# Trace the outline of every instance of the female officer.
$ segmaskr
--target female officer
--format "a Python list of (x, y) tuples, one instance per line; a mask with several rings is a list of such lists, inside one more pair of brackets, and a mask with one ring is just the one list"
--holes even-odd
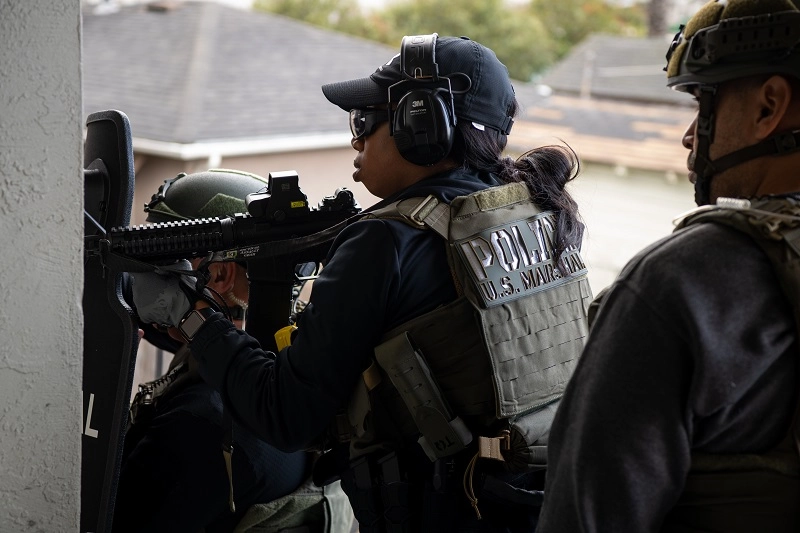
[[(218, 389), (234, 416), (274, 446), (286, 450), (304, 449), (320, 439), (337, 415), (360, 401), (365, 378), (361, 374), (373, 364), (374, 351), (390, 330), (456, 301), (461, 295), (452, 275), (446, 246), (434, 231), (424, 231), (385, 211), (403, 199), (429, 197), (441, 203), (501, 185), (523, 181), (539, 209), (550, 213), (548, 241), (553, 247), (537, 258), (558, 260), (562, 252), (579, 248), (582, 231), (576, 204), (564, 188), (575, 175), (577, 163), (571, 150), (555, 146), (532, 150), (515, 161), (502, 155), (518, 106), (507, 70), (491, 50), (467, 38), (439, 37), (435, 35), (405, 37), (401, 52), (367, 78), (324, 85), (322, 91), (331, 102), (349, 112), (355, 154), (353, 178), (382, 200), (336, 237), (290, 346), (273, 355), (262, 350), (258, 342), (199, 301), (193, 311), (191, 349), (204, 379)], [(487, 474), (492, 468), (470, 465), (478, 438), (459, 453), (442, 460), (431, 460), (399, 426), (392, 426), (394, 406), (373, 404), (363, 423), (344, 422), (355, 426), (349, 448), (327, 439), (331, 452), (317, 466), (320, 483), (340, 476), (363, 531), (490, 531), (533, 530), (537, 513), (536, 472)], [(460, 364), (467, 372), (458, 379), (477, 380), (475, 400), (493, 415), (494, 403), (488, 359)], [(574, 353), (585, 330), (585, 306), (578, 305), (574, 331), (566, 331)], [(480, 340), (478, 325), (447, 333), (454, 342)], [(558, 379), (565, 381), (576, 353), (562, 360), (565, 370)], [(578, 303), (586, 303), (590, 293), (586, 284)], [(481, 416), (464, 417), (468, 424)], [(531, 337), (538, 328), (526, 327)], [(198, 329), (195, 318), (205, 320)], [(542, 432), (545, 442), (549, 421)]]

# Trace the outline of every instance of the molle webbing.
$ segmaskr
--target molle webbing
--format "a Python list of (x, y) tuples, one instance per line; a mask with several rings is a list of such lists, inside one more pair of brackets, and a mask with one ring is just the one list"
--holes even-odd
[(448, 206), (434, 197), (406, 199), (365, 216), (375, 218), (400, 220), (418, 229), (432, 229), (447, 241), (451, 270), (456, 287), (462, 296), (450, 304), (438, 308), (385, 333), (384, 342), (402, 335), (416, 348), (448, 406), (477, 433), (497, 435), (499, 430), (513, 428), (511, 438), (504, 441), (506, 459), (513, 458), (508, 467), (523, 470), (544, 464), (544, 448), (552, 414), (581, 353), (587, 332), (586, 310), (592, 297), (586, 276), (586, 268), (577, 249), (569, 247), (560, 258), (554, 259), (555, 216), (535, 206), (525, 183), (511, 183), (457, 198)]
[(538, 293), (528, 299), (535, 301), (527, 303), (523, 300), (515, 300), (495, 309), (495, 313), (481, 313), (483, 338), (490, 353), (497, 392), (497, 417), (502, 418), (511, 417), (548, 404), (560, 398), (573, 372), (583, 347), (587, 333), (586, 309), (592, 298), (587, 279), (577, 279), (572, 282), (554, 289)]

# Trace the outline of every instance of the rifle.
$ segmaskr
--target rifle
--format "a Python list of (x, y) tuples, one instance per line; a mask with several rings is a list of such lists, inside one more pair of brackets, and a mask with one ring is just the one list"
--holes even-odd
[(111, 527), (138, 342), (138, 319), (123, 295), (123, 273), (152, 271), (159, 265), (186, 258), (205, 257), (212, 261), (246, 261), (250, 286), (246, 331), (260, 342), (265, 350), (277, 351), (274, 333), (288, 324), (292, 309), (292, 292), (297, 283), (297, 265), (323, 262), (333, 239), (361, 210), (348, 189), (337, 189), (333, 195), (323, 198), (316, 207), (310, 207), (295, 171), (269, 173), (267, 191), (250, 194), (246, 200), (248, 213), (239, 213), (226, 217), (128, 226), (133, 195), (133, 161), (130, 128), (126, 115), (118, 111), (105, 111), (88, 116), (85, 149), (85, 221), (84, 360), (84, 411), (87, 415), (84, 427), (82, 463), (81, 532), (108, 532)]
[(142, 265), (136, 265), (137, 260), (155, 265), (185, 258), (206, 257), (215, 261), (245, 261), (295, 254), (324, 243), (329, 243), (344, 226), (346, 221), (360, 211), (351, 191), (343, 188), (335, 191), (334, 195), (323, 198), (316, 208), (309, 207), (306, 195), (300, 190), (298, 174), (294, 171), (269, 173), (267, 191), (249, 194), (246, 199), (248, 213), (239, 213), (220, 218), (198, 219), (114, 228), (107, 232), (99, 228), (99, 233), (86, 236), (86, 249), (89, 256), (99, 255), (107, 266), (120, 271), (141, 271)]
[(278, 351), (273, 334), (287, 325), (291, 310), (291, 293), (296, 282), (295, 267), (301, 264), (322, 262), (334, 238), (360, 210), (351, 191), (342, 188), (321, 200), (317, 207), (309, 207), (306, 195), (300, 190), (298, 174), (294, 171), (269, 173), (267, 192), (249, 194), (246, 199), (248, 213), (240, 213), (221, 218), (199, 219), (114, 228), (107, 232), (88, 236), (86, 248), (89, 255), (99, 255), (105, 266), (116, 272), (132, 272), (151, 271), (157, 265), (185, 258), (203, 257), (211, 261), (246, 261), (250, 284), (249, 309), (245, 330), (258, 340), (265, 350)]

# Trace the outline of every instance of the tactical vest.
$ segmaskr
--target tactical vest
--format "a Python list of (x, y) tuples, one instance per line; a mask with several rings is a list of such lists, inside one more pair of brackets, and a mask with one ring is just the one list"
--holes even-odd
[(422, 315), (386, 333), (381, 344), (375, 348), (375, 360), (358, 384), (348, 407), (351, 459), (376, 450), (396, 449), (417, 440), (431, 461), (453, 455), (471, 445), (477, 457), (495, 459), (506, 471), (523, 472), (545, 467), (547, 437), (557, 404), (576, 365), (587, 335), (587, 307), (592, 298), (585, 265), (577, 248), (571, 246), (558, 258), (553, 257), (554, 215), (535, 206), (525, 183), (510, 183), (456, 198), (449, 205), (432, 197), (406, 199), (369, 214), (367, 218), (396, 219), (422, 230), (433, 230), (446, 241), (451, 272), (459, 297), (453, 302)]
[[(693, 453), (690, 471), (681, 498), (667, 517), (662, 531), (671, 533), (768, 531), (778, 533), (800, 531), (800, 402), (787, 434), (773, 449), (761, 454), (730, 454), (720, 455)], [(719, 198), (716, 206), (705, 206), (692, 212), (678, 224), (676, 230), (695, 224), (710, 222), (723, 224), (749, 234), (769, 259), (784, 291), (793, 306), (798, 332), (800, 336), (800, 201), (792, 198), (770, 198), (751, 201)]]

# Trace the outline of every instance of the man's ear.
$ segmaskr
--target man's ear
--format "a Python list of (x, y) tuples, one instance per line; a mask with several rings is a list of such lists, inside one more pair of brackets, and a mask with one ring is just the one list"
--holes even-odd
[(757, 90), (758, 103), (760, 114), (757, 120), (755, 133), (759, 139), (764, 139), (788, 129), (787, 120), (787, 112), (792, 100), (792, 88), (788, 80), (784, 76), (776, 75), (766, 80)]
[(206, 285), (221, 295), (223, 295), (233, 288), (236, 276), (236, 263), (232, 262), (213, 262), (208, 265), (210, 280)]

